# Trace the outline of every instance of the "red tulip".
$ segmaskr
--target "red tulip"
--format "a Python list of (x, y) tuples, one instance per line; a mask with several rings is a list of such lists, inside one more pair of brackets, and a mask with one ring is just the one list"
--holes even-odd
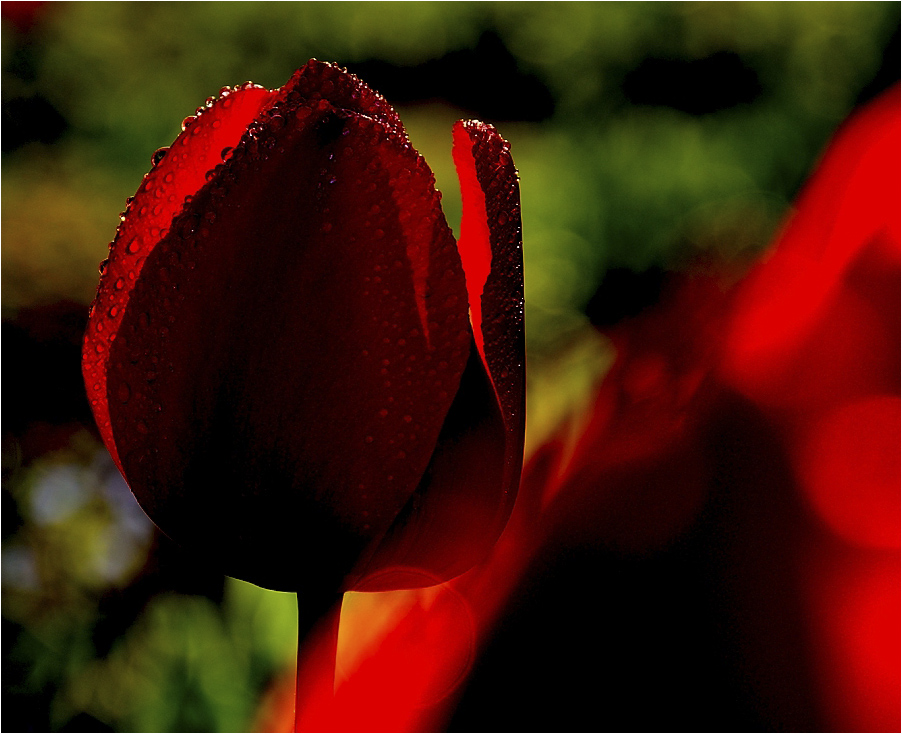
[(395, 110), (357, 78), (331, 64), (311, 61), (275, 92), (249, 84), (225, 90), (190, 119), (169, 150), (160, 152), (123, 217), (102, 274), (85, 341), (83, 372), (102, 438), (146, 513), (174, 540), (210, 558), (228, 574), (279, 590), (386, 589), (432, 583), (458, 575), (483, 557), (504, 527), (518, 486), (524, 434), (524, 359), (519, 181), (506, 144), (492, 127), (476, 122), (456, 124), (453, 154), (463, 186), (462, 237), (456, 244), (441, 210), (432, 172), (410, 144)]

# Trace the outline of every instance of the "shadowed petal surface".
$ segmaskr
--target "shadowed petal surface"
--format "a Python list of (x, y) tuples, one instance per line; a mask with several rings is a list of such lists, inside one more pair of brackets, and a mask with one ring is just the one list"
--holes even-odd
[(523, 317), (522, 231), (520, 217), (518, 176), (510, 156), (509, 146), (492, 127), (478, 122), (460, 122), (454, 127), (454, 157), (461, 183), (463, 210), (459, 250), (466, 277), (473, 336), (470, 358), (458, 394), (446, 420), (429, 467), (419, 487), (353, 588), (372, 591), (436, 583), (456, 576), (485, 558), (500, 534), (513, 507), (521, 471), (525, 425), (525, 350)]
[[(474, 334), (497, 396), (506, 427), (505, 486), (512, 496), (518, 487), (522, 462), (525, 428), (525, 352), (522, 238), (520, 208), (519, 177), (511, 157), (509, 145), (492, 126), (477, 121), (457, 122), (454, 129), (454, 158), (461, 184), (463, 203), (462, 233), (459, 248), (468, 283)], [(491, 264), (483, 283), (479, 271), (488, 252)], [(475, 284), (470, 275), (474, 270), (477, 274)]]
[[(294, 77), (275, 104), (251, 129), (226, 163), (188, 205), (150, 255), (135, 284), (109, 363), (110, 418), (123, 469), (146, 512), (174, 539), (209, 555), (228, 573), (276, 589), (335, 586), (363, 549), (386, 532), (406, 503), (427, 466), (461, 378), (469, 348), (465, 283), (454, 241), (442, 215), (431, 172), (369, 89), (330, 65), (311, 63)], [(305, 94), (305, 85), (322, 91), (317, 95)]]
[(277, 93), (249, 84), (233, 90), (223, 90), (222, 96), (191, 120), (169, 149), (162, 149), (154, 155), (154, 167), (146, 176), (126, 211), (111, 247), (110, 257), (103, 269), (86, 336), (83, 354), (83, 372), (88, 393), (100, 432), (117, 465), (122, 468), (110, 424), (107, 400), (107, 368), (110, 356), (110, 346), (120, 326), (131, 292), (148, 256), (169, 228), (173, 218), (181, 211), (185, 201), (204, 185), (208, 172), (222, 162), (223, 151), (237, 145), (250, 122), (273, 101)]

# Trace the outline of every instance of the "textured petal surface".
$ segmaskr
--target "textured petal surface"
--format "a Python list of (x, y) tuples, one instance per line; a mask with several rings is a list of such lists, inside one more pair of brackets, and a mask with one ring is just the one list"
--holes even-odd
[(457, 394), (444, 423), (429, 465), (416, 491), (371, 556), (363, 559), (348, 589), (362, 591), (379, 591), (430, 586), (457, 576), (485, 558), (500, 534), (509, 515), (514, 496), (505, 483), (506, 432), (493, 389), (474, 344)]
[[(459, 248), (468, 283), (474, 334), (499, 401), (507, 432), (505, 463), (505, 486), (512, 496), (518, 487), (522, 462), (525, 430), (525, 350), (522, 239), (518, 174), (511, 158), (509, 145), (492, 126), (476, 121), (456, 123), (454, 130), (454, 158), (461, 183), (463, 210)], [(484, 265), (486, 256), (490, 254), (490, 267), (486, 273)]]
[(458, 123), (454, 129), (454, 157), (462, 187), (463, 213), (459, 250), (466, 277), (473, 336), (471, 355), (458, 394), (443, 427), (430, 466), (416, 492), (353, 587), (372, 591), (435, 583), (452, 578), (485, 558), (503, 529), (513, 507), (521, 471), (525, 425), (525, 352), (523, 311), (522, 229), (520, 219), (518, 175), (510, 156), (509, 146), (492, 127), (478, 122)]
[(431, 172), (407, 141), (389, 107), (357, 80), (332, 66), (313, 62), (300, 71), (173, 224), (138, 275), (108, 363), (111, 424), (122, 467), (145, 511), (173, 538), (208, 554), (228, 573), (276, 589), (335, 586), (364, 548), (383, 535), (409, 499), (429, 463), (444, 420), (458, 390), (471, 339), (467, 321), (465, 283), (453, 237), (442, 215)]
[(185, 121), (185, 128), (169, 149), (162, 149), (153, 156), (154, 167), (145, 177), (135, 196), (129, 204), (111, 247), (109, 259), (104, 265), (86, 336), (83, 354), (83, 374), (99, 430), (117, 465), (122, 468), (110, 424), (107, 400), (107, 371), (111, 345), (119, 328), (132, 291), (148, 256), (167, 232), (173, 219), (182, 209), (186, 201), (204, 185), (208, 173), (222, 162), (223, 152), (237, 145), (249, 124), (274, 100), (276, 93), (250, 84), (233, 90), (223, 89), (221, 97)]
[(371, 89), (358, 78), (333, 64), (312, 60), (297, 71), (283, 88), (282, 96), (291, 105), (305, 104), (309, 105), (319, 100), (325, 99), (336, 108), (365, 115), (379, 121), (391, 134), (406, 139), (406, 133), (397, 114), (390, 104), (379, 94)]

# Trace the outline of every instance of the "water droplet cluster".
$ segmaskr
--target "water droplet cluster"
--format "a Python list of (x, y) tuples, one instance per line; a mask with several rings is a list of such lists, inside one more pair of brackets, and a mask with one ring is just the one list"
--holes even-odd
[[(171, 146), (158, 149), (151, 158), (152, 166), (135, 195), (127, 199), (114, 240), (110, 244), (110, 254), (101, 269), (101, 278), (88, 329), (83, 369), (87, 383), (92, 386), (92, 405), (102, 436), (116, 458), (106, 396), (106, 365), (129, 299), (129, 293), (140, 275), (148, 256), (160, 241), (168, 236), (170, 223), (189, 197), (202, 185), (205, 172), (219, 160), (219, 151), (223, 149), (221, 125), (225, 108), (230, 107), (237, 92), (241, 92), (243, 117), (252, 120), (269, 93), (254, 84), (222, 90), (220, 99), (211, 99), (191, 117), (183, 121), (183, 131)], [(237, 141), (243, 129), (227, 131), (229, 138)], [(215, 160), (210, 162), (213, 144), (216, 152)]]

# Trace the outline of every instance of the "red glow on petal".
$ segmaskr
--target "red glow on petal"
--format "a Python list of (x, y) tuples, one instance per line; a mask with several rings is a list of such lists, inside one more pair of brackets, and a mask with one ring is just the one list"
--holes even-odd
[[(195, 195), (166, 238), (152, 253), (134, 289), (109, 368), (111, 376), (130, 387), (130, 398), (113, 404), (111, 418), (130, 485), (147, 513), (175, 540), (203, 550), (231, 573), (272, 588), (296, 589), (300, 575), (346, 575), (362, 551), (386, 532), (419, 484), (457, 390), (469, 350), (464, 279), (453, 238), (442, 215), (432, 174), (406, 140), (390, 134), (381, 122), (288, 93), (239, 145), (212, 182)], [(427, 340), (415, 286), (417, 268), (428, 276)], [(298, 563), (297, 558), (323, 557), (321, 564)]]
[[(507, 433), (504, 487), (512, 495), (516, 492), (522, 466), (525, 426), (525, 352), (522, 235), (520, 208), (519, 176), (511, 157), (509, 145), (492, 126), (477, 121), (457, 122), (454, 127), (454, 159), (460, 175), (464, 204), (460, 253), (466, 272), (475, 340), (497, 396)], [(491, 267), (483, 281), (487, 259)]]
[(827, 717), (827, 730), (873, 732), (900, 731), (900, 613), (900, 571), (898, 555), (894, 558), (886, 554), (839, 554), (827, 547), (815, 548), (806, 571), (806, 581), (816, 663), (816, 676), (819, 682), (822, 704)]
[(423, 586), (424, 573), (431, 585), (457, 576), (487, 556), (502, 530), (511, 510), (516, 488), (509, 487), (507, 431), (496, 401), (496, 396), (474, 344), (460, 383), (457, 395), (447, 414), (428, 466), (415, 492), (354, 580), (347, 588), (356, 591), (378, 591)]
[[(236, 89), (218, 99), (188, 124), (169, 149), (155, 157), (155, 165), (145, 177), (134, 198), (128, 206), (111, 248), (109, 260), (102, 274), (86, 334), (83, 355), (83, 373), (97, 424), (104, 442), (121, 471), (122, 466), (110, 423), (107, 369), (111, 345), (116, 336), (133, 289), (149, 254), (166, 234), (173, 219), (182, 209), (187, 198), (195, 194), (206, 182), (208, 172), (223, 162), (223, 151), (237, 145), (249, 124), (274, 100), (276, 93), (254, 86)], [(122, 388), (114, 385), (114, 401)]]
[[(350, 590), (383, 591), (408, 585), (406, 568), (429, 572), (438, 580), (451, 579), (484, 558), (503, 529), (516, 497), (522, 462), (525, 419), (525, 364), (523, 322), (522, 249), (517, 175), (506, 144), (492, 127), (477, 123), (457, 123), (455, 153), (464, 186), (482, 203), (465, 205), (465, 218), (484, 226), (479, 247), (485, 246), (477, 268), (492, 267), (475, 287), (481, 293), (474, 298), (473, 249), (459, 246), (465, 268), (474, 331), (473, 348), (454, 402), (447, 414), (430, 462), (415, 493), (377, 545), (374, 555), (361, 564), (346, 588)], [(481, 308), (474, 319), (473, 302)], [(379, 573), (394, 568), (395, 574)]]
[(319, 636), (307, 644), (301, 659), (300, 678), (305, 684), (300, 690), (295, 731), (411, 731), (436, 729), (444, 700), (456, 690), (471, 668), (475, 653), (476, 630), (473, 615), (465, 598), (446, 583), (426, 588), (378, 593), (349, 593), (345, 595), (335, 668), (334, 694), (329, 685), (330, 664), (322, 655), (327, 647)]
[(900, 400), (898, 396), (881, 396), (856, 401), (842, 406), (826, 415), (813, 426), (802, 450), (800, 463), (802, 484), (814, 508), (835, 532), (852, 543), (879, 548), (898, 548), (900, 535), (900, 440)]
[(514, 513), (487, 561), (451, 581), (436, 586), (400, 591), (345, 594), (336, 670), (336, 695), (328, 696), (322, 682), (330, 676), (329, 666), (315, 660), (316, 651), (312, 649), (303, 657), (304, 675), (321, 680), (304, 699), (299, 731), (441, 731), (475, 659), (479, 646), (485, 644), (496, 620), (543, 535), (535, 525), (541, 488), (557, 458), (543, 454), (543, 459), (527, 470)]
[[(291, 682), (294, 695), (281, 697), (282, 706), (293, 708), (293, 727), (289, 731), (338, 731), (335, 727), (335, 660), (336, 646), (342, 615), (343, 601), (333, 607), (306, 635), (304, 639), (298, 641), (298, 654), (296, 671)], [(270, 716), (272, 722), (284, 722), (287, 716)]]
[[(344, 729), (348, 731), (376, 730), (409, 731), (423, 725), (423, 709), (433, 706), (452, 693), (469, 672), (475, 653), (475, 630), (473, 617), (464, 598), (451, 587), (443, 585), (406, 592), (388, 592), (401, 597), (374, 600), (380, 608), (391, 611), (393, 617), (389, 632), (383, 634), (378, 646), (352, 660), (339, 649), (338, 667), (346, 660), (350, 668), (342, 671), (346, 678), (340, 683), (337, 697), (354, 703), (343, 707)], [(369, 624), (370, 615), (357, 613), (347, 630), (353, 636), (356, 627)]]
[(484, 287), (491, 269), (492, 256), (485, 195), (478, 181), (472, 141), (466, 127), (458, 122), (453, 129), (453, 155), (460, 181), (463, 211), (458, 246), (466, 277), (470, 308), (470, 315), (475, 340), (480, 354), (485, 362), (484, 341), (482, 326), (482, 299)]
[(780, 402), (781, 396), (769, 397), (799, 353), (799, 345), (840, 288), (844, 274), (863, 248), (876, 240), (887, 257), (898, 262), (900, 245), (899, 194), (900, 131), (899, 90), (897, 86), (852, 118), (839, 133), (800, 199), (798, 210), (778, 240), (771, 255), (743, 287), (738, 300), (735, 319), (729, 334), (725, 365), (731, 381), (748, 396)]
[[(301, 729), (307, 731), (440, 731), (447, 721), (481, 645), (485, 645), (497, 619), (544, 535), (538, 524), (542, 489), (560, 468), (560, 446), (556, 444), (538, 452), (524, 469), (523, 480), (513, 514), (486, 561), (447, 583), (418, 589), (371, 593), (346, 593), (339, 636), (335, 695), (314, 695), (305, 695)], [(303, 675), (327, 679), (330, 675), (329, 665), (316, 661), (313, 649), (302, 659)], [(284, 722), (286, 713), (274, 718)]]

